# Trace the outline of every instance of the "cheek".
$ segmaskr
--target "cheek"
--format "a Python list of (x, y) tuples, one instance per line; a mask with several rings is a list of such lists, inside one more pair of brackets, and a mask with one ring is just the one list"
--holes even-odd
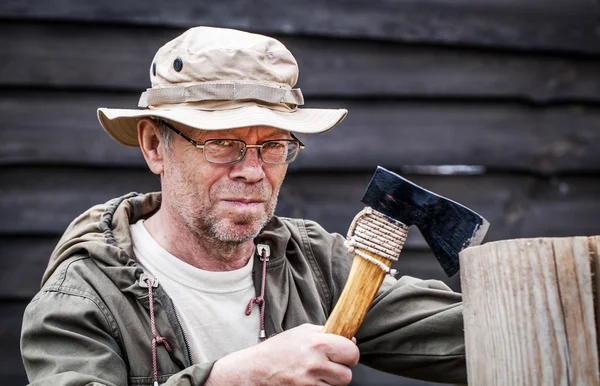
[(203, 160), (198, 158), (198, 154), (187, 154), (183, 152), (178, 156), (171, 155), (166, 161), (164, 176), (169, 188), (175, 191), (176, 196), (187, 196), (195, 200), (200, 196), (201, 198), (206, 197), (210, 187), (215, 182), (215, 176), (213, 171), (202, 164)]
[(228, 176), (227, 170), (225, 167), (213, 166), (212, 164), (205, 167), (199, 167), (195, 170), (194, 177), (194, 184), (196, 184), (196, 192), (203, 195), (198, 199), (205, 201), (211, 201), (218, 198), (222, 193), (223, 190), (227, 190), (231, 181)]
[(264, 171), (270, 184), (274, 191), (276, 191), (282, 183), (284, 179), (287, 172), (288, 165), (270, 165), (272, 166)]

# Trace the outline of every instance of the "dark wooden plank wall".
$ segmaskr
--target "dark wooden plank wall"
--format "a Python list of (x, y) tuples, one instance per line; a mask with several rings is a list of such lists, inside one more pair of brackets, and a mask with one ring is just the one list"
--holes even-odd
[[(18, 342), (22, 311), (36, 291), (49, 254), (69, 220), (90, 206), (126, 192), (157, 190), (158, 179), (147, 171), (137, 150), (119, 147), (103, 132), (95, 118), (96, 107), (135, 107), (140, 92), (148, 86), (148, 66), (157, 48), (189, 26), (202, 24), (241, 28), (278, 36), (294, 53), (301, 68), (300, 85), (310, 106), (344, 106), (351, 112), (341, 127), (320, 136), (303, 137), (308, 149), (292, 167), (282, 189), (278, 214), (316, 219), (329, 230), (345, 233), (352, 216), (359, 210), (363, 190), (377, 164), (402, 173), (419, 184), (473, 207), (492, 222), (488, 240), (524, 237), (600, 234), (600, 73), (599, 3), (593, 0), (461, 1), (308, 1), (248, 2), (229, 0), (215, 2), (161, 1), (157, 0), (108, 2), (58, 0), (54, 2), (5, 0), (0, 8), (0, 46), (4, 48), (0, 73), (0, 276), (0, 336), (6, 347), (0, 355), (0, 377), (4, 386), (26, 383), (20, 362)], [(460, 290), (458, 276), (447, 280), (416, 229), (412, 231), (398, 267), (403, 274), (445, 280), (454, 290)], [(355, 385), (422, 385), (426, 384), (372, 372), (362, 367), (355, 372)], [(467, 175), (448, 174), (449, 169), (435, 165), (466, 165)]]

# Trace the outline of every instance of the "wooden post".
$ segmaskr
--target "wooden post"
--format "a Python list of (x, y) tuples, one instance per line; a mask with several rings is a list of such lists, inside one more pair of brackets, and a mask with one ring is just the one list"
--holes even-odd
[(597, 300), (593, 297), (600, 289), (597, 276), (600, 272), (600, 237), (584, 237), (506, 240), (469, 248), (460, 253), (462, 293), (463, 293), (468, 380), (471, 385), (524, 386), (541, 385), (600, 385), (598, 354), (598, 321), (600, 317)]

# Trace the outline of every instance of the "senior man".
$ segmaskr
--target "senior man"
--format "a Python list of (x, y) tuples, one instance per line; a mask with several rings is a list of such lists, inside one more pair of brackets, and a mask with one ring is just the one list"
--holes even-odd
[(294, 89), (299, 70), (292, 54), (277, 40), (260, 35), (226, 29), (199, 27), (189, 30), (159, 49), (150, 67), (151, 88), (142, 94), (138, 110), (100, 108), (98, 114), (101, 125), (118, 142), (127, 146), (139, 146), (151, 172), (160, 176), (161, 193), (126, 195), (90, 209), (73, 221), (57, 245), (44, 275), (42, 288), (25, 311), (22, 334), (22, 355), (30, 382), (41, 385), (159, 385), (345, 385), (351, 381), (351, 368), (360, 361), (379, 370), (421, 379), (453, 383), (466, 381), (461, 297), (439, 282), (387, 277), (354, 341), (320, 331), (340, 295), (352, 262), (341, 235), (328, 233), (313, 221), (274, 217), (278, 194), (289, 164), (294, 161), (304, 146), (292, 133), (318, 133), (331, 129), (345, 118), (346, 110), (300, 109), (304, 99), (299, 89)]

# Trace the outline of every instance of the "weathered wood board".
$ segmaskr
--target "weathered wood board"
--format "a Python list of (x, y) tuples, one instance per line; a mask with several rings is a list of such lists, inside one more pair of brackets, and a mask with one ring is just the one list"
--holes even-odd
[(9, 300), (3, 299), (0, 302), (0, 328), (0, 339), (3, 343), (3, 350), (0, 351), (0, 380), (3, 385), (10, 386), (24, 385), (28, 383), (25, 374), (20, 353), (20, 335), (23, 313), (28, 302), (20, 300)]
[(591, 264), (596, 265), (598, 260), (597, 249), (600, 237), (573, 237), (505, 240), (466, 249), (460, 255), (465, 325), (465, 332), (469, 383), (492, 386), (567, 385), (600, 385), (597, 337), (598, 332), (595, 312), (598, 300), (594, 298), (595, 285), (592, 276)]
[[(509, 170), (548, 174), (559, 172), (600, 172), (600, 108), (592, 105), (565, 105), (542, 107), (525, 106), (516, 103), (444, 102), (318, 100), (308, 103), (312, 107), (343, 107), (349, 110), (348, 118), (337, 128), (321, 135), (301, 136), (307, 147), (290, 169), (294, 171), (371, 171), (377, 164), (390, 168), (401, 168), (406, 165), (439, 165), (450, 164), (481, 165), (491, 169), (504, 171)], [(102, 129), (96, 118), (97, 107), (114, 107), (135, 108), (139, 94), (130, 93), (122, 94), (103, 93), (11, 90), (0, 95), (0, 165), (39, 164), (146, 167), (139, 150), (119, 146)], [(347, 157), (352, 148), (360, 152), (361, 157)]]
[(396, 40), (433, 43), (475, 45), (537, 50), (554, 50), (600, 54), (600, 33), (596, 27), (599, 10), (597, 3), (592, 0), (551, 1), (533, 0), (526, 1), (462, 1), (445, 2), (432, 0), (376, 1), (330, 1), (306, 0), (302, 2), (258, 0), (252, 3), (238, 0), (227, 0), (209, 3), (180, 0), (164, 0), (104, 2), (75, 0), (62, 0), (51, 3), (40, 0), (31, 1), (5, 0), (0, 12), (1, 18), (44, 20), (64, 20), (80, 22), (131, 24), (184, 27), (204, 25), (238, 28), (261, 32)]
[[(379, 42), (349, 39), (326, 39), (314, 37), (284, 36), (280, 38), (297, 59), (301, 71), (298, 85), (310, 101), (313, 97), (384, 98), (398, 97), (409, 98), (464, 98), (509, 99), (540, 103), (574, 101), (599, 102), (600, 76), (597, 59), (556, 54), (517, 53), (510, 51), (481, 50), (465, 47), (438, 47), (390, 42)], [(0, 46), (5, 47), (3, 68), (0, 72), (0, 85), (89, 89), (135, 91), (139, 94), (149, 86), (149, 67), (156, 50), (167, 41), (178, 35), (183, 30), (141, 27), (87, 24), (83, 29), (81, 25), (65, 23), (13, 22), (7, 21), (0, 24)]]
[[(584, 176), (547, 179), (506, 174), (476, 176), (429, 176), (405, 175), (408, 179), (430, 190), (460, 202), (485, 216), (492, 224), (486, 240), (508, 239), (518, 237), (559, 236), (600, 233), (600, 198), (597, 178)], [(0, 174), (0, 211), (4, 215), (0, 226), (0, 234), (60, 234), (73, 218), (91, 206), (132, 191), (146, 192), (160, 189), (158, 177), (143, 169), (34, 167), (3, 168)], [(345, 234), (353, 217), (364, 206), (360, 201), (373, 171), (366, 173), (290, 173), (282, 185), (277, 213), (281, 215), (306, 218), (317, 221), (328, 230)], [(410, 231), (407, 247), (424, 246), (423, 240), (417, 232)]]

